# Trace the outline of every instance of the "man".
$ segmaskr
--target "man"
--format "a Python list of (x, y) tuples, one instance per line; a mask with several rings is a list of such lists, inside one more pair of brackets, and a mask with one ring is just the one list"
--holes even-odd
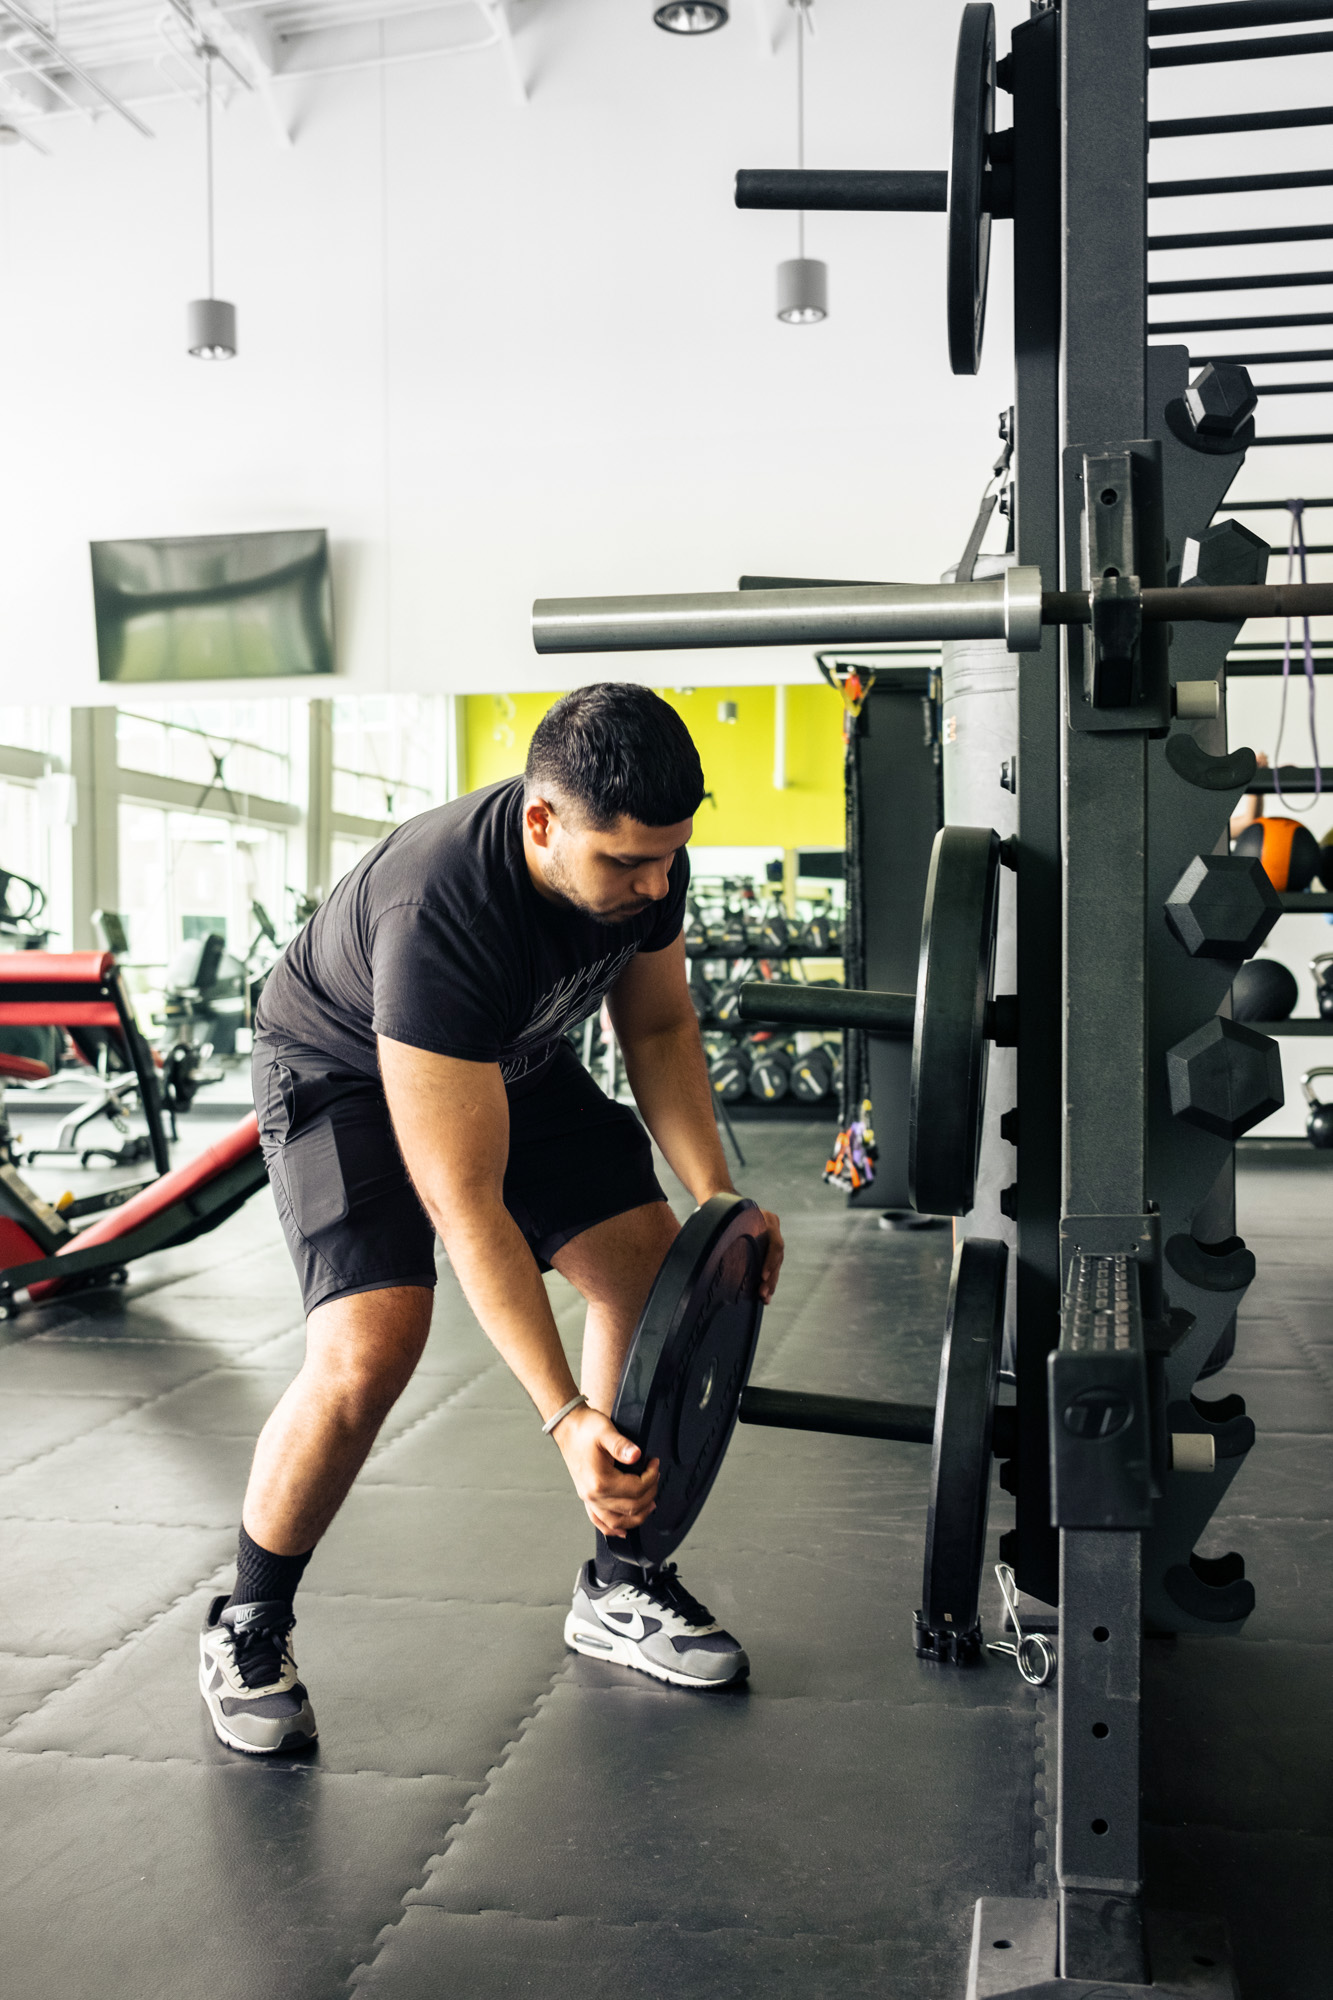
[[(200, 1688), (219, 1739), (252, 1755), (300, 1748), (316, 1737), (315, 1715), (292, 1656), (293, 1597), (303, 1571), (421, 1355), (430, 1325), (436, 1233), (477, 1319), (534, 1402), (596, 1530), (595, 1556), (579, 1570), (565, 1632), (567, 1644), (687, 1687), (719, 1687), (748, 1673), (747, 1656), (667, 1567), (651, 1573), (621, 1559), (612, 1543), (652, 1513), (658, 1470), (609, 1421), (624, 1356), (646, 1294), (678, 1227), (655, 1175), (649, 1138), (631, 1111), (607, 1099), (577, 1061), (564, 1033), (607, 1001), (634, 1095), (653, 1137), (697, 1203), (730, 1189), (687, 974), (682, 929), (692, 817), (704, 793), (698, 754), (682, 721), (662, 699), (640, 686), (595, 685), (566, 696), (539, 723), (524, 776), (415, 817), (376, 846), (338, 886), (274, 968), (257, 1013), (253, 1077), (264, 1154), (307, 1311), (307, 1358), (260, 1435), (241, 1517), (236, 1589), (214, 1602), (201, 1637)], [(554, 1266), (588, 1301), (580, 1391), (569, 1372), (540, 1273)], [(761, 1294), (771, 1298), (783, 1252), (777, 1218), (772, 1216)]]

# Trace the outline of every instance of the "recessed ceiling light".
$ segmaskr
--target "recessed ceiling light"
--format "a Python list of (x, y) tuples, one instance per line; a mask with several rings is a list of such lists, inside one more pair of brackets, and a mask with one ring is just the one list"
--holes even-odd
[(694, 35), (712, 32), (726, 25), (729, 17), (729, 7), (723, 0), (667, 0), (667, 4), (657, 7), (653, 17), (656, 24), (667, 32), (680, 35)]

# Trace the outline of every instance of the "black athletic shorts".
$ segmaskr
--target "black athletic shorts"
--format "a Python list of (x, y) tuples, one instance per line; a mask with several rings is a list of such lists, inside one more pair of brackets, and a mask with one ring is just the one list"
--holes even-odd
[[(336, 1297), (391, 1286), (435, 1286), (434, 1231), (402, 1164), (381, 1083), (306, 1047), (256, 1037), (252, 1062), (252, 1079), (263, 1152), (285, 1236), (300, 1280), (306, 1313)], [(566, 1043), (536, 1087), (510, 1101), (510, 1149), (503, 1187), (503, 1200), (543, 1270), (563, 1244), (593, 1225), (665, 1197), (655, 1173), (649, 1136), (632, 1110), (607, 1098)]]

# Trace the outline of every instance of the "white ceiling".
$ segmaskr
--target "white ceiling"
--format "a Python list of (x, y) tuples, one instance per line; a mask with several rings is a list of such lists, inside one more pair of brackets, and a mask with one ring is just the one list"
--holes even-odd
[(507, 0), (221, 0), (0, 0), (0, 138), (27, 140), (45, 150), (59, 144), (55, 122), (64, 119), (125, 119), (151, 134), (153, 103), (204, 94), (205, 51), (213, 51), (214, 86), (222, 102), (244, 91), (265, 100), (280, 137), (287, 133), (280, 80), (441, 57), (494, 52), (490, 59), (504, 65), (513, 91), (522, 97), (525, 89), (512, 44)]

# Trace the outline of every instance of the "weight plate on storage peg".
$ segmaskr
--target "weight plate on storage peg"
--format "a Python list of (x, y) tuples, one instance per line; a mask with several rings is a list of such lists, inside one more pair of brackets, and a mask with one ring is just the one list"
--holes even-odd
[(608, 1543), (621, 1558), (652, 1568), (667, 1560), (685, 1538), (703, 1506), (725, 1455), (752, 1363), (762, 1315), (759, 1287), (768, 1240), (761, 1210), (752, 1200), (717, 1194), (687, 1219), (664, 1260), (638, 1322), (610, 1416), (616, 1427), (642, 1449), (642, 1462), (661, 1460), (656, 1509), (641, 1527)]
[(957, 51), (953, 108), (952, 160), (949, 183), (947, 274), (947, 326), (951, 371), (960, 375), (976, 375), (980, 361), (987, 296), (991, 217), (985, 202), (988, 141), (993, 130), (995, 99), (995, 22), (993, 6), (974, 0), (964, 7)]
[(1008, 1248), (1003, 1242), (969, 1237), (960, 1243), (953, 1264), (937, 1397), (923, 1581), (923, 1603), (915, 1618), (917, 1654), (945, 1662), (977, 1658), (982, 1642), (978, 1613), (990, 1487), (995, 1407), (1005, 1315)]
[(973, 1205), (981, 1136), (988, 1054), (987, 1029), (995, 962), (1001, 842), (994, 829), (947, 826), (936, 835), (928, 875), (918, 977), (909, 1112), (908, 1180), (913, 1204), (922, 1214), (965, 1214)]

